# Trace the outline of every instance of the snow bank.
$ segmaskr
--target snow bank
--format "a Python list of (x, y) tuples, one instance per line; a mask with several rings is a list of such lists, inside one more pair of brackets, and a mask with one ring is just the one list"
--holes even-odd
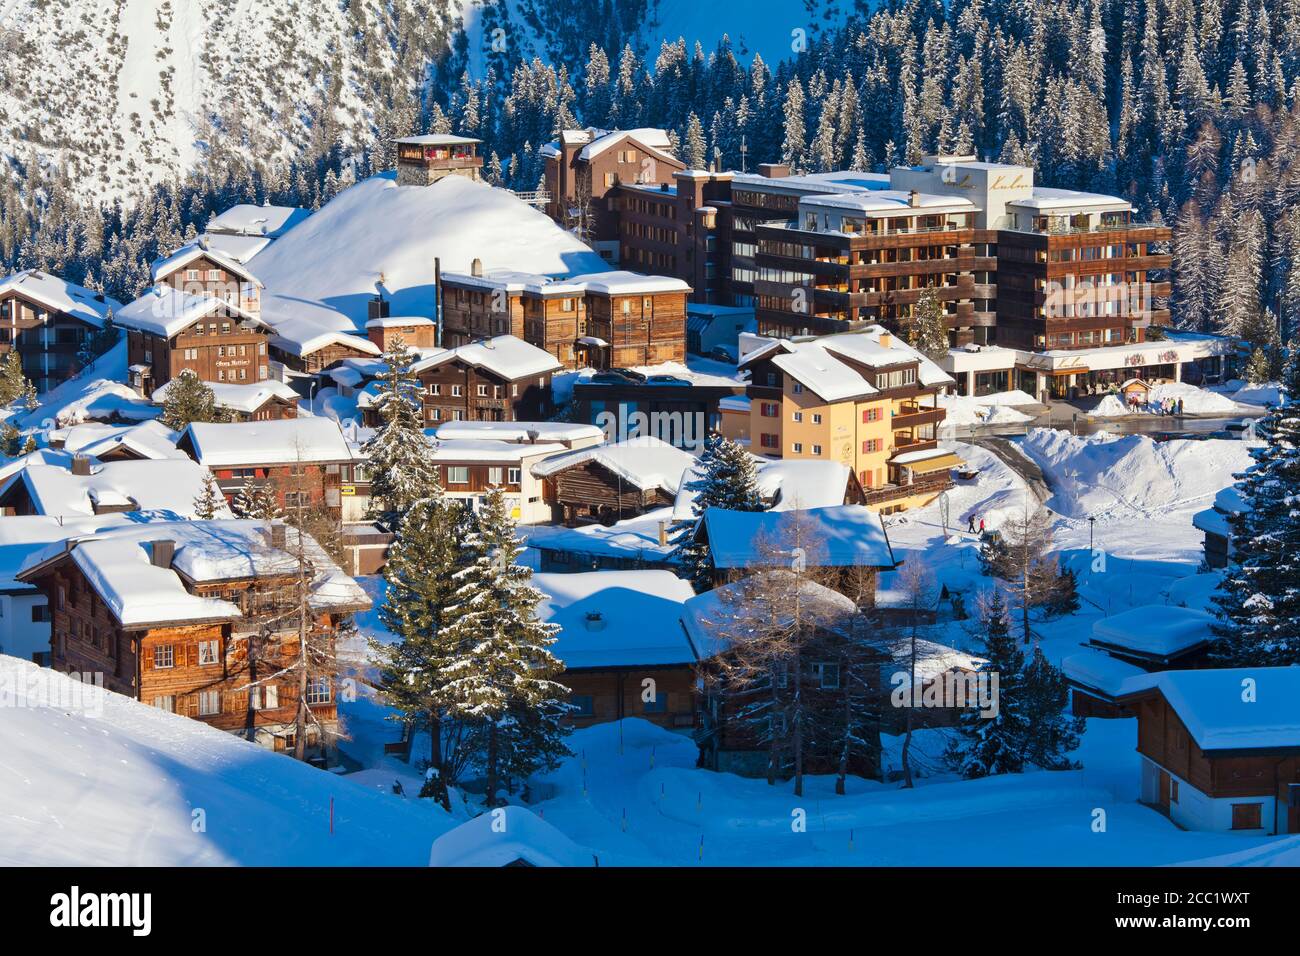
[(1019, 443), (1023, 451), (1039, 465), (1055, 494), (1048, 504), (1057, 512), (1069, 517), (1082, 518), (1113, 512), (1146, 512), (1213, 495), (1234, 481), (1233, 475), (1253, 463), (1246, 443), (1233, 440), (1179, 440), (1157, 443), (1143, 435), (1116, 436), (1105, 432), (1086, 436), (1075, 436), (1065, 430), (1035, 428)]
[(1265, 406), (1275, 406), (1281, 404), (1282, 390), (1279, 382), (1268, 382), (1255, 385), (1247, 384), (1233, 393), (1231, 397), (1233, 401), (1239, 404)]
[[(1032, 420), (1032, 416), (1016, 410), (1008, 404), (997, 402), (987, 402), (985, 398), (992, 398), (997, 396), (975, 398), (957, 395), (939, 394), (938, 403), (947, 410), (944, 426), (967, 427), (978, 425), (1008, 424), (1019, 424)], [(1032, 398), (1027, 400), (1026, 404), (1033, 404)]]
[[(7, 704), (0, 728), (7, 782), (0, 790), (0, 865), (86, 866), (269, 865), (307, 866), (424, 865), (433, 840), (451, 827), (452, 819), (429, 805), (366, 789), (187, 718), (106, 691), (78, 698), (87, 688), (70, 677), (0, 654), (0, 698)], [(193, 826), (201, 809), (206, 828)], [(334, 826), (330, 833), (331, 800)]]
[(1089, 416), (1099, 418), (1121, 417), (1134, 414), (1137, 410), (1126, 405), (1124, 401), (1118, 396), (1113, 394), (1108, 394), (1103, 397), (1094, 409), (1088, 412)]
[(1185, 414), (1233, 414), (1238, 410), (1235, 402), (1224, 395), (1184, 383), (1175, 383), (1171, 382), (1153, 386), (1148, 395), (1148, 405), (1158, 408), (1161, 402), (1183, 400)]

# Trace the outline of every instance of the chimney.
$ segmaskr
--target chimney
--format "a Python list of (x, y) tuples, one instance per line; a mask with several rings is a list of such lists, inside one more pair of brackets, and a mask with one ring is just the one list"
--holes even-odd
[(271, 523), (269, 529), (270, 547), (280, 550), (284, 550), (287, 546), (286, 541), (286, 525), (282, 522), (277, 521)]
[(779, 163), (765, 163), (758, 166), (758, 172), (761, 176), (774, 179), (787, 177), (792, 173), (789, 164)]
[(482, 261), (478, 258), (473, 258), (471, 265), (471, 275), (475, 277), (482, 277), (484, 273)]
[(892, 335), (887, 331), (881, 333), (878, 339), (879, 345), (884, 348), (892, 348), (893, 343), (892, 340)]
[(916, 208), (920, 206), (919, 194), (915, 189), (909, 190), (908, 199), (908, 203), (909, 207)]
[(73, 475), (86, 477), (91, 475), (91, 465), (89, 456), (78, 454), (73, 457), (71, 465), (71, 472)]
[(389, 317), (390, 303), (381, 295), (376, 295), (369, 300), (368, 305), (368, 320), (385, 318)]
[(606, 626), (606, 622), (601, 612), (593, 611), (586, 613), (584, 621), (585, 628), (589, 631), (603, 631)]
[(668, 527), (668, 523), (665, 519), (658, 522), (658, 539), (660, 547), (666, 547), (668, 543), (668, 535), (667, 531)]
[(153, 566), (165, 569), (171, 568), (175, 550), (175, 543), (172, 539), (150, 541), (150, 561)]

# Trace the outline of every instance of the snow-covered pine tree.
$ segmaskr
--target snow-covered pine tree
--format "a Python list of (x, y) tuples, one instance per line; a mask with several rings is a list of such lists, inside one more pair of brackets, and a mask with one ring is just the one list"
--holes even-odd
[(437, 470), (432, 463), (433, 449), (422, 428), (419, 380), (412, 374), (413, 356), (400, 336), (396, 336), (383, 356), (384, 370), (379, 377), (379, 389), (376, 406), (383, 424), (363, 448), (371, 481), (371, 514), (385, 527), (394, 529), (399, 526), (401, 517), (414, 502), (437, 493)]
[(1065, 713), (1069, 703), (1069, 686), (1062, 671), (1047, 660), (1040, 645), (1036, 644), (1030, 660), (1023, 673), (1022, 683), (1024, 703), (1023, 712), (1026, 725), (1024, 752), (1025, 763), (1049, 770), (1074, 769), (1079, 766), (1066, 755), (1079, 747), (1079, 737), (1085, 727), (1085, 721)]
[(950, 764), (968, 779), (996, 774), (1022, 771), (1027, 722), (1023, 690), (1024, 655), (1010, 629), (1006, 606), (999, 589), (994, 588), (990, 596), (981, 596), (979, 615), (982, 645), (981, 654), (990, 662), (984, 671), (997, 674), (999, 679), (997, 715), (985, 718), (978, 709), (969, 708), (961, 711), (957, 729), (957, 738), (950, 745), (946, 756)]
[(696, 526), (708, 507), (748, 512), (765, 510), (766, 506), (758, 486), (757, 467), (754, 457), (737, 443), (718, 433), (712, 433), (706, 437), (705, 446), (696, 466), (697, 477), (691, 479), (685, 487), (695, 495), (692, 505), (693, 518), (675, 523), (671, 540), (680, 566), (679, 575), (688, 580), (701, 593), (711, 586), (711, 567), (707, 547), (693, 541)]
[(16, 349), (9, 349), (0, 360), (0, 405), (8, 405), (23, 396), (28, 384), (22, 368), (20, 355)]
[(216, 484), (215, 478), (209, 473), (205, 478), (203, 489), (195, 499), (193, 504), (195, 517), (202, 520), (212, 520), (225, 506), (225, 500)]
[(269, 482), (247, 477), (237, 493), (232, 504), (233, 511), (239, 518), (263, 520), (269, 521), (283, 517), (274, 489)]
[(942, 356), (947, 352), (949, 345), (948, 334), (941, 303), (938, 298), (937, 290), (933, 287), (926, 287), (920, 294), (912, 317), (906, 330), (908, 343), (914, 348), (931, 358)]
[(1300, 403), (1289, 396), (1300, 395), (1300, 352), (1292, 351), (1284, 369), (1283, 382), (1288, 398), (1258, 423), (1257, 432), (1268, 437), (1265, 445), (1250, 450), (1256, 461), (1238, 476), (1236, 487), (1248, 508), (1229, 517), (1235, 560), (1227, 571), (1215, 598), (1218, 619), (1213, 629), (1218, 639), (1210, 654), (1222, 666), (1282, 666), (1300, 664), (1300, 512), (1294, 505), (1300, 482)]
[(454, 616), (445, 635), (456, 647), (455, 658), (442, 669), (450, 717), (479, 724), (485, 733), (486, 805), (493, 806), (505, 771), (520, 779), (539, 769), (550, 769), (567, 751), (561, 738), (565, 728), (560, 724), (569, 690), (555, 680), (563, 666), (549, 651), (559, 626), (537, 620), (536, 607), (546, 596), (531, 583), (532, 570), (516, 562), (522, 549), (502, 490), (498, 486), (484, 496), (475, 531), (465, 537), (465, 547), (474, 556), (470, 564), (455, 575), (457, 603), (447, 611)]
[(457, 645), (448, 636), (447, 608), (455, 604), (458, 587), (455, 577), (472, 556), (462, 545), (473, 528), (472, 513), (457, 501), (446, 499), (438, 489), (435, 494), (414, 502), (402, 518), (384, 568), (385, 598), (379, 614), (387, 630), (400, 639), (394, 645), (371, 641), (371, 648), (382, 663), (381, 684), (385, 699), (415, 728), (428, 730), (430, 738), (429, 764), (422, 796), (432, 797), (450, 810), (449, 789), (464, 761), (458, 750), (463, 737), (446, 725), (445, 668), (455, 660)]
[(215, 396), (212, 388), (200, 379), (197, 374), (188, 369), (184, 369), (167, 384), (161, 421), (171, 429), (181, 431), (194, 422), (214, 422), (219, 418), (215, 404)]

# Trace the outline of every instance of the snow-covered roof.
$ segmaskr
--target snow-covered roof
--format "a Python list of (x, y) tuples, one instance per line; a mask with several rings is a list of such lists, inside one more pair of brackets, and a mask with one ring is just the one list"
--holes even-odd
[(559, 443), (522, 443), (499, 440), (469, 438), (465, 439), (439, 439), (433, 442), (433, 452), (429, 460), (441, 462), (489, 462), (518, 463), (528, 458), (547, 456), (567, 452), (567, 446)]
[[(251, 383), (204, 382), (214, 393), (215, 404), (219, 407), (234, 409), (246, 413), (252, 413), (274, 398), (296, 405), (300, 397), (290, 386), (282, 382), (270, 379)], [(165, 402), (172, 384), (180, 379), (174, 378), (153, 392), (152, 401), (160, 406)]]
[(478, 144), (483, 141), (479, 139), (450, 134), (427, 134), (423, 135), (396, 138), (395, 142), (403, 144), (429, 146)]
[[(615, 558), (662, 563), (675, 563), (673, 556), (675, 547), (667, 533), (673, 521), (671, 506), (655, 509), (637, 517), (625, 519), (610, 526), (591, 524), (573, 528), (548, 525), (520, 525), (517, 531), (530, 547), (576, 556), (580, 562), (588, 557)], [(665, 543), (660, 543), (660, 532), (664, 532)]]
[(432, 326), (434, 323), (432, 319), (424, 316), (386, 316), (368, 320), (365, 324), (365, 328), (369, 329), (376, 328), (404, 328), (426, 326)]
[[(844, 504), (851, 470), (845, 463), (810, 459), (785, 459), (775, 460), (752, 456), (758, 471), (757, 477), (759, 490), (764, 499), (770, 503), (770, 510), (781, 511), (799, 508), (817, 508)], [(697, 460), (683, 477), (674, 504), (674, 517), (678, 520), (690, 520), (695, 516), (693, 505), (698, 492), (689, 485), (700, 476), (700, 464)]]
[(550, 650), (569, 669), (692, 664), (696, 656), (679, 623), (683, 603), (695, 595), (690, 583), (665, 570), (626, 570), (534, 575), (532, 583), (548, 597), (537, 605), (538, 618), (562, 626)]
[(433, 266), (436, 257), (445, 271), (468, 272), (475, 257), (487, 268), (510, 268), (550, 275), (586, 273), (607, 268), (600, 256), (545, 215), (507, 191), (460, 176), (449, 176), (420, 189), (398, 188), (393, 171), (348, 187), (257, 256), (257, 270), (267, 289), (261, 301), (262, 314), (283, 338), (303, 341), (323, 331), (360, 333), (369, 317), (368, 303), (378, 291), (385, 295), (394, 314), (432, 316), (436, 307)]
[[(229, 601), (192, 594), (185, 582), (203, 583), (292, 574), (297, 570), (298, 530), (287, 527), (285, 550), (271, 547), (269, 530), (264, 522), (244, 520), (198, 520), (136, 524), (85, 536), (73, 536), (27, 556), (18, 574), (18, 580), (28, 580), (39, 568), (68, 553), (117, 620), (124, 626), (134, 628), (175, 621), (231, 621), (242, 616), (238, 607)], [(347, 611), (368, 608), (371, 602), (361, 587), (333, 563), (315, 539), (305, 535), (301, 543), (312, 572), (311, 603), (314, 609)], [(152, 560), (154, 541), (172, 541), (175, 551), (169, 567), (156, 566)]]
[(579, 154), (581, 161), (587, 161), (630, 138), (650, 152), (675, 163), (680, 162), (670, 153), (671, 143), (667, 131), (657, 128), (639, 128), (608, 131), (590, 127), (586, 132), (591, 136)]
[(535, 440), (539, 442), (569, 442), (593, 439), (603, 439), (604, 433), (600, 428), (594, 425), (559, 422), (534, 422), (516, 421), (510, 422), (461, 420), (443, 422), (436, 428), (436, 435), (441, 440), (454, 439), (489, 438), (507, 442), (527, 443)]
[(38, 270), (25, 270), (0, 280), (0, 298), (11, 292), (29, 299), (49, 309), (66, 314), (96, 328), (102, 327), (110, 311), (115, 315), (124, 308), (118, 301), (60, 278)]
[[(67, 430), (64, 447), (67, 451), (77, 451), (96, 458), (106, 456), (120, 448), (128, 449), (142, 459), (162, 460), (167, 459), (188, 460), (188, 456), (175, 447), (180, 434), (155, 420), (131, 426), (107, 426), (91, 423), (73, 426)], [(84, 436), (77, 433), (93, 428)]]
[(277, 239), (289, 229), (311, 216), (311, 210), (298, 207), (246, 204), (237, 204), (210, 219), (207, 225), (208, 232), (262, 237)]
[(641, 491), (661, 489), (670, 494), (676, 494), (684, 473), (696, 460), (691, 454), (652, 436), (642, 436), (620, 443), (597, 445), (553, 457), (530, 467), (534, 477), (545, 478), (570, 468), (592, 462), (611, 472)]
[(442, 273), (443, 279), (457, 285), (514, 293), (525, 292), (540, 296), (579, 296), (591, 292), (607, 296), (651, 294), (675, 292), (690, 293), (691, 286), (679, 278), (661, 275), (648, 275), (625, 270), (609, 270), (571, 276), (552, 276), (507, 269), (485, 270), (481, 275), (447, 272)]
[(197, 259), (204, 258), (208, 259), (225, 270), (247, 281), (256, 285), (260, 288), (262, 284), (252, 272), (238, 259), (210, 246), (202, 239), (198, 239), (182, 246), (166, 256), (155, 260), (151, 265), (151, 274), (154, 282), (159, 282)]
[(738, 568), (788, 565), (792, 557), (786, 552), (794, 546), (790, 542), (797, 529), (807, 566), (862, 567), (893, 568), (896, 564), (880, 515), (862, 505), (838, 505), (794, 511), (743, 512), (717, 508), (706, 508), (701, 525), (707, 534), (713, 565), (718, 568)]
[(879, 392), (850, 362), (876, 369), (916, 363), (918, 380), (922, 386), (952, 385), (953, 379), (934, 362), (883, 327), (872, 326), (863, 330), (804, 339), (772, 340), (746, 353), (739, 364), (742, 369), (768, 357), (777, 367), (827, 402), (834, 402), (865, 397)]
[(910, 209), (929, 214), (972, 211), (976, 208), (974, 203), (962, 197), (921, 193), (914, 194), (901, 190), (874, 190), (856, 192), (810, 195), (801, 199), (799, 207), (814, 211), (820, 209), (834, 209), (840, 212), (858, 213), (864, 216), (895, 216)]
[(485, 369), (507, 380), (516, 380), (546, 373), (564, 367), (552, 354), (513, 335), (502, 335), (459, 346), (453, 349), (440, 351), (411, 365), (412, 373), (418, 373), (454, 360), (464, 362), (475, 368)]
[(57, 516), (94, 515), (98, 508), (119, 508), (139, 512), (149, 512), (181, 518), (194, 517), (195, 500), (202, 494), (210, 475), (207, 468), (187, 458), (158, 460), (126, 460), (92, 464), (90, 475), (76, 475), (66, 468), (51, 465), (33, 464), (11, 477), (0, 491), (2, 497), (18, 482), (23, 483), (37, 513)]
[(1092, 625), (1092, 643), (1117, 647), (1142, 655), (1165, 659), (1189, 652), (1214, 640), (1211, 630), (1215, 617), (1205, 611), (1184, 607), (1156, 604), (1138, 607), (1098, 620)]
[(228, 423), (190, 423), (180, 441), (183, 447), (188, 445), (199, 462), (210, 468), (261, 465), (351, 461), (353, 456), (338, 423), (324, 417), (299, 417), (290, 419)]
[(289, 354), (302, 357), (332, 345), (339, 345), (375, 356), (382, 354), (381, 349), (367, 338), (347, 331), (315, 331), (301, 323), (294, 323), (290, 321), (279, 321), (275, 326), (278, 333), (270, 337), (270, 342), (273, 347)]
[(1063, 658), (1061, 665), (1064, 674), (1071, 682), (1084, 688), (1094, 690), (1108, 697), (1114, 697), (1122, 691), (1126, 682), (1132, 678), (1144, 676), (1147, 672), (1135, 665), (1118, 659), (1097, 650), (1085, 649)]
[(1300, 698), (1300, 667), (1258, 667), (1164, 671), (1136, 676), (1125, 681), (1120, 694), (1128, 696), (1157, 690), (1173, 709), (1199, 747), (1204, 751), (1300, 749), (1300, 709), (1296, 703)]
[(1049, 187), (1034, 186), (1030, 197), (1011, 200), (1006, 205), (1041, 210), (1098, 208), (1116, 211), (1124, 211), (1133, 209), (1126, 200), (1116, 196)]
[(194, 323), (219, 310), (224, 310), (239, 320), (266, 327), (265, 321), (234, 304), (218, 297), (192, 294), (167, 285), (156, 286), (115, 314), (115, 321), (118, 325), (169, 338), (178, 334)]
[(430, 867), (502, 867), (520, 862), (537, 867), (588, 867), (597, 865), (597, 857), (592, 851), (575, 843), (556, 828), (524, 807), (510, 805), (488, 811), (439, 836), (432, 844), (429, 862)]
[(886, 190), (890, 188), (890, 177), (886, 174), (842, 170), (823, 173), (795, 175), (774, 178), (755, 173), (735, 173), (732, 180), (733, 190), (738, 188), (768, 192), (792, 193), (804, 195)]

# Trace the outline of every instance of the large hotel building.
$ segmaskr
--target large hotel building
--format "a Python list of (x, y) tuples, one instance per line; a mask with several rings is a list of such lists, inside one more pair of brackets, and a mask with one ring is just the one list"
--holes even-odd
[[(838, 333), (877, 324), (905, 335), (923, 290), (934, 287), (945, 316), (951, 351), (941, 362), (961, 393), (985, 393), (1019, 388), (1037, 398), (1091, 393), (1133, 377), (1178, 378), (1183, 364), (1219, 362), (1223, 343), (1149, 332), (1168, 321), (1169, 226), (1136, 221), (1131, 204), (1119, 197), (1037, 186), (1030, 167), (978, 161), (974, 156), (935, 155), (884, 174), (849, 171), (794, 176), (780, 164), (761, 165), (755, 173), (691, 170), (664, 163), (635, 166), (639, 175), (625, 179), (606, 169), (600, 175), (605, 250), (615, 248), (623, 268), (679, 276), (692, 287), (691, 304), (753, 307), (759, 334), (785, 338)], [(586, 131), (595, 143), (607, 138), (627, 152), (635, 135)]]

